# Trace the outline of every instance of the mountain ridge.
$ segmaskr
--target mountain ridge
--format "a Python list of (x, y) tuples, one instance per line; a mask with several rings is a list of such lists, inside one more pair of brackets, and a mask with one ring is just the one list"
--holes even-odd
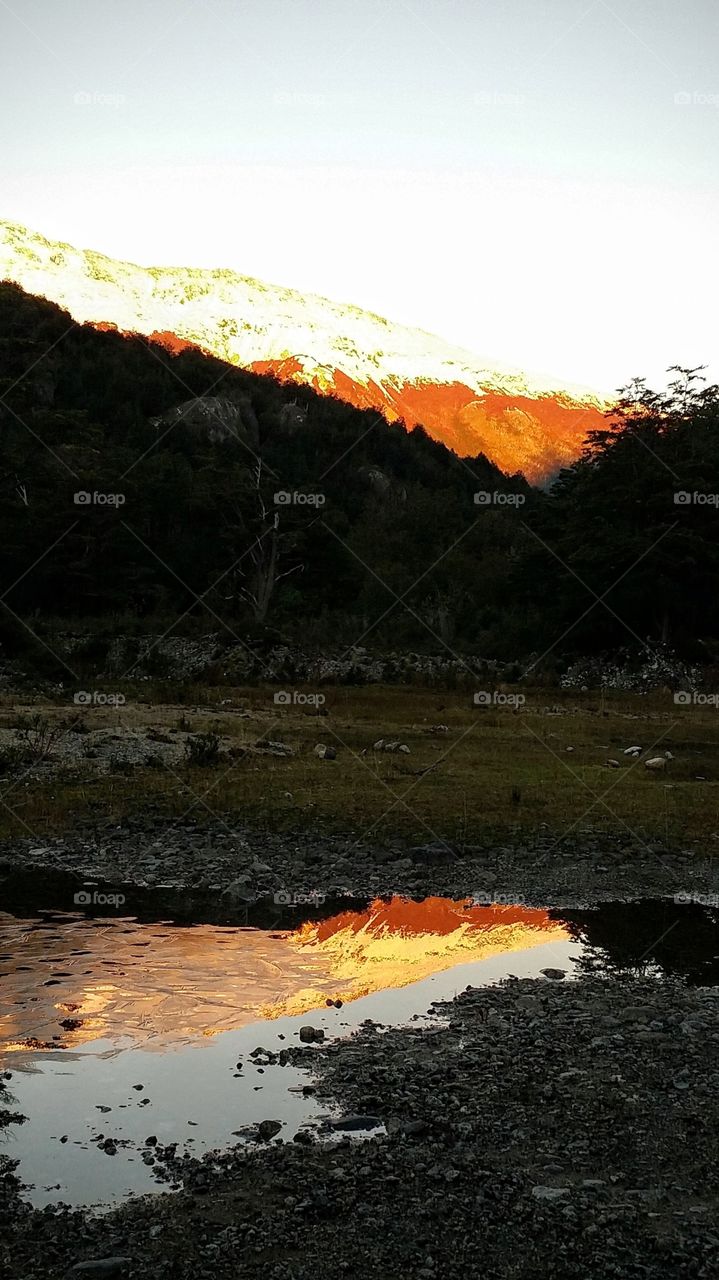
[(485, 362), (474, 354), (422, 330), (395, 323), (359, 307), (257, 280), (226, 268), (142, 267), (45, 237), (18, 224), (0, 221), (0, 276), (66, 308), (76, 321), (112, 326), (159, 340), (192, 344), (228, 362), (340, 397), (359, 407), (379, 409), (391, 422), (424, 426), (428, 433), (464, 457), (484, 453), (505, 472), (522, 471), (531, 482), (540, 483), (579, 455), (587, 432), (603, 426), (608, 400), (589, 389)]

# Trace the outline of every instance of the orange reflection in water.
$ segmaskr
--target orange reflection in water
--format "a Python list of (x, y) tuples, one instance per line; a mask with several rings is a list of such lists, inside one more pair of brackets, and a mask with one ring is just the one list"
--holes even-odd
[(389, 901), (375, 900), (365, 911), (345, 911), (319, 922), (307, 922), (296, 930), (276, 932), (208, 926), (139, 925), (129, 920), (98, 921), (70, 918), (60, 923), (23, 922), (0, 915), (0, 965), (0, 1055), (23, 1051), (35, 1057), (47, 1047), (75, 1050), (92, 1041), (107, 1040), (107, 1053), (129, 1045), (158, 1050), (185, 1044), (257, 1021), (302, 1013), (324, 1006), (328, 997), (350, 1001), (370, 993), (399, 988), (456, 965), (568, 939), (568, 930), (543, 911), (512, 906), (478, 907), (436, 896), (419, 903), (396, 897)]
[[(364, 912), (346, 911), (324, 921), (304, 923), (289, 940), (302, 951), (322, 956), (344, 999), (350, 1000), (390, 988), (399, 988), (460, 964), (486, 959), (492, 956), (569, 940), (569, 930), (542, 910), (511, 905), (473, 906), (464, 901), (431, 896), (420, 903), (394, 896), (388, 903), (378, 898)], [(296, 1013), (305, 1011), (292, 1001), (281, 1011)]]

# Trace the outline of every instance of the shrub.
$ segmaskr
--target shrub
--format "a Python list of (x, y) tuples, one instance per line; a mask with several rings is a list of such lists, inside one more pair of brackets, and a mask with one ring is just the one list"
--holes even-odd
[(217, 734), (209, 733), (190, 735), (185, 745), (186, 760), (188, 765), (205, 768), (218, 766), (220, 756), (220, 741)]
[(18, 748), (25, 756), (28, 762), (39, 762), (49, 755), (57, 743), (65, 736), (74, 722), (60, 721), (52, 721), (40, 713), (27, 717), (19, 717), (13, 726)]

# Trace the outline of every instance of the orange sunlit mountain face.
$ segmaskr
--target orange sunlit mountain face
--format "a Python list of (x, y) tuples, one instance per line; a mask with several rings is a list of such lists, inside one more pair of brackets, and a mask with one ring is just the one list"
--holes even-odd
[[(255, 361), (248, 367), (255, 373), (271, 375), (284, 382), (308, 386), (322, 394), (332, 394), (360, 409), (376, 409), (390, 421), (410, 429), (421, 425), (430, 436), (463, 457), (486, 456), (507, 474), (522, 473), (530, 483), (540, 484), (579, 457), (589, 432), (607, 429), (606, 413), (596, 405), (578, 402), (561, 393), (532, 396), (499, 392), (487, 387), (478, 398), (477, 391), (460, 382), (439, 383), (426, 380), (378, 382), (370, 378), (365, 384), (354, 380), (338, 369), (324, 370), (321, 375), (308, 373), (298, 358), (288, 357), (280, 360)], [(170, 331), (155, 331), (149, 337), (174, 355), (194, 346)], [(115, 328), (108, 324), (98, 324), (98, 328)]]
[(336, 369), (308, 377), (300, 361), (290, 357), (280, 361), (256, 361), (251, 367), (255, 372), (271, 374), (281, 380), (308, 385), (320, 392), (335, 395), (358, 408), (380, 410), (389, 421), (400, 423), (409, 429), (421, 424), (430, 436), (463, 457), (484, 454), (508, 475), (521, 471), (530, 483), (541, 483), (563, 466), (569, 465), (581, 454), (588, 432), (607, 427), (605, 413), (594, 405), (575, 402), (563, 395), (522, 396), (484, 389), (482, 394), (461, 383), (436, 383), (427, 380), (359, 383)]
[[(577, 402), (563, 394), (530, 396), (484, 388), (481, 395), (463, 383), (436, 383), (427, 380), (359, 383), (338, 369), (323, 370), (322, 375), (307, 373), (299, 359), (289, 357), (279, 360), (254, 361), (249, 367), (254, 372), (274, 376), (281, 381), (308, 386), (322, 394), (332, 394), (358, 408), (381, 411), (388, 420), (410, 429), (421, 425), (430, 436), (463, 457), (486, 456), (507, 474), (522, 473), (530, 483), (540, 484), (580, 456), (589, 432), (607, 429), (606, 413), (596, 405)], [(194, 346), (172, 332), (154, 332), (150, 337), (174, 355)]]
[(107, 1051), (134, 1045), (159, 1050), (182, 1045), (257, 1021), (304, 1013), (324, 1006), (328, 998), (351, 1001), (371, 993), (402, 987), (460, 964), (567, 940), (569, 931), (543, 911), (511, 906), (478, 907), (461, 900), (430, 898), (418, 903), (396, 897), (387, 902), (376, 899), (365, 911), (345, 911), (319, 922), (309, 922), (294, 930), (277, 932), (204, 926), (138, 925), (131, 921), (93, 921), (71, 918), (53, 925), (23, 922), (0, 915), (0, 980), (5, 1010), (0, 1014), (0, 1060), (8, 1054), (79, 1050), (91, 1041), (108, 1041)]

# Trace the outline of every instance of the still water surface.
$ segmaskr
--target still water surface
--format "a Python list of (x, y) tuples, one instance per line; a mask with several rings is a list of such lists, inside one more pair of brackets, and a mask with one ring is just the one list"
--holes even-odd
[[(538, 976), (544, 967), (566, 969), (568, 977), (586, 960), (607, 959), (607, 918), (591, 931), (568, 915), (515, 905), (480, 906), (434, 897), (420, 903), (395, 898), (345, 910), (283, 930), (150, 923), (64, 914), (24, 920), (0, 914), (0, 1069), (11, 1072), (3, 1105), (29, 1118), (1, 1132), (0, 1150), (20, 1161), (18, 1170), (33, 1203), (107, 1204), (159, 1186), (139, 1152), (149, 1134), (195, 1154), (245, 1141), (239, 1131), (266, 1118), (281, 1121), (284, 1140), (327, 1115), (327, 1105), (301, 1093), (309, 1075), (289, 1065), (258, 1067), (249, 1056), (259, 1045), (275, 1053), (298, 1042), (301, 1025), (323, 1028), (327, 1037), (347, 1036), (368, 1018), (388, 1027), (425, 1017), (432, 1001), (509, 976)], [(655, 903), (648, 928), (658, 939), (665, 906)], [(98, 1134), (117, 1140), (117, 1154), (108, 1155), (96, 1146)], [(637, 933), (624, 903), (621, 930)], [(718, 951), (715, 920), (709, 922), (709, 948)], [(649, 967), (669, 967), (661, 954)], [(631, 904), (645, 917), (648, 904)]]

